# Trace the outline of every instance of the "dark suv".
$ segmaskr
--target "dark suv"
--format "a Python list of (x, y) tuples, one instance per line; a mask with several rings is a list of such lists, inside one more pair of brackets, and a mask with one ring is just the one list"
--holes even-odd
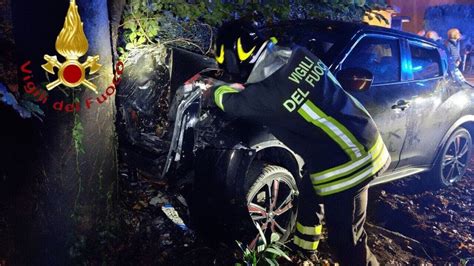
[[(392, 162), (388, 171), (372, 182), (377, 184), (403, 177), (422, 173), (426, 183), (438, 185), (450, 185), (463, 176), (471, 156), (474, 125), (474, 91), (468, 86), (454, 80), (448, 73), (446, 56), (442, 47), (427, 39), (403, 32), (360, 24), (317, 21), (299, 21), (261, 29), (269, 37), (277, 37), (279, 45), (290, 46), (296, 44), (306, 47), (323, 60), (347, 91), (364, 105), (374, 119), (391, 154)], [(298, 187), (304, 160), (271, 135), (265, 127), (229, 118), (218, 109), (204, 108), (201, 103), (201, 90), (192, 86), (177, 86), (198, 70), (214, 65), (213, 60), (180, 50), (174, 50), (174, 62), (171, 71), (171, 106), (168, 112), (169, 133), (164, 135), (160, 141), (160, 145), (166, 144), (166, 154), (153, 160), (162, 175), (186, 176), (191, 174), (194, 178), (194, 196), (191, 201), (192, 215), (197, 224), (205, 224), (214, 232), (212, 224), (224, 226), (238, 238), (247, 238), (253, 246), (255, 235), (239, 234), (245, 231), (246, 225), (253, 227), (257, 223), (265, 233), (275, 232), (283, 239), (288, 237), (293, 228), (296, 215)], [(143, 146), (144, 139), (134, 138), (135, 149), (150, 150), (150, 140)], [(122, 105), (128, 99), (122, 95)], [(126, 111), (123, 119), (127, 121)]]

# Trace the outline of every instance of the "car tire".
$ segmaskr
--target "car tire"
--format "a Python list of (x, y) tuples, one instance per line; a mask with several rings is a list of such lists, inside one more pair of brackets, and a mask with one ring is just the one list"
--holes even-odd
[(293, 230), (296, 221), (297, 205), (298, 189), (296, 181), (292, 174), (286, 169), (280, 166), (268, 164), (264, 162), (256, 161), (250, 167), (244, 185), (245, 198), (248, 212), (251, 218), (253, 230), (249, 230), (253, 235), (247, 237), (249, 249), (255, 248), (261, 236), (256, 229), (256, 223), (258, 223), (267, 240), (274, 239), (278, 239), (278, 241), (283, 242), (288, 239)]
[(464, 128), (458, 128), (453, 132), (444, 145), (442, 150), (433, 169), (426, 175), (424, 179), (426, 183), (425, 184), (431, 187), (438, 188), (450, 186), (461, 179), (465, 173), (472, 156), (472, 140), (470, 132)]

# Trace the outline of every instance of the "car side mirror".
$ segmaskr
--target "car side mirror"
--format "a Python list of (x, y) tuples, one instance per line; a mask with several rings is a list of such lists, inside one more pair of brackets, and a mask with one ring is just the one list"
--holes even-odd
[(356, 68), (349, 68), (340, 70), (337, 74), (337, 80), (339, 81), (343, 88), (349, 91), (364, 91), (370, 88), (372, 84), (373, 80), (373, 74), (369, 71), (367, 69), (355, 67)]

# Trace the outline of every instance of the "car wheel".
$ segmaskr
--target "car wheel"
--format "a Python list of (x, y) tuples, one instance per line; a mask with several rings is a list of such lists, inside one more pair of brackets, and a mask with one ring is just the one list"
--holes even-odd
[[(295, 224), (296, 218), (298, 190), (296, 181), (292, 174), (286, 169), (282, 167), (258, 162), (254, 162), (248, 172), (245, 187), (247, 188), (246, 201), (248, 212), (255, 228), (260, 227), (267, 240), (276, 238), (282, 242), (288, 239)], [(249, 248), (254, 249), (262, 235), (257, 230), (251, 230), (255, 233), (250, 239)]]
[(447, 140), (444, 146), (441, 154), (432, 172), (430, 173), (433, 179), (432, 185), (439, 187), (449, 186), (461, 179), (465, 173), (471, 159), (472, 153), (472, 139), (469, 131), (463, 128), (458, 128)]

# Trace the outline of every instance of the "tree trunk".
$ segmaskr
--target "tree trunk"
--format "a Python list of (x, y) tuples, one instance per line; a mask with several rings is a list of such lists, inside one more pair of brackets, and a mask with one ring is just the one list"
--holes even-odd
[[(114, 202), (117, 185), (115, 119), (115, 102), (114, 95), (110, 96), (101, 104), (96, 103), (96, 98), (101, 96), (112, 81), (113, 69), (107, 4), (107, 0), (76, 0), (89, 44), (88, 54), (78, 60), (83, 63), (88, 55), (99, 55), (102, 66), (97, 74), (85, 76), (97, 85), (98, 95), (88, 89), (55, 88), (49, 92), (48, 101), (41, 106), (46, 112), (43, 124), (37, 124), (29, 134), (38, 137), (34, 147), (23, 151), (33, 162), (30, 168), (23, 171), (26, 176), (13, 195), (13, 201), (18, 207), (13, 220), (22, 221), (15, 230), (19, 232), (16, 241), (16, 264), (30, 264), (63, 265), (72, 262), (90, 262), (103, 260), (103, 252), (107, 247), (103, 242), (114, 224)], [(44, 89), (45, 72), (40, 66), (45, 63), (43, 55), (58, 55), (59, 62), (65, 62), (55, 49), (55, 40), (63, 26), (70, 1), (46, 0), (42, 1), (28, 0), (14, 0), (13, 5), (14, 31), (20, 65), (30, 59), (35, 85)], [(65, 105), (72, 102), (75, 98), (80, 98), (81, 106), (80, 111), (70, 112), (52, 110), (53, 103), (63, 101)], [(91, 99), (90, 109), (85, 108), (86, 99)], [(56, 75), (50, 75), (51, 81), (56, 79)], [(24, 84), (20, 83), (21, 92)]]

